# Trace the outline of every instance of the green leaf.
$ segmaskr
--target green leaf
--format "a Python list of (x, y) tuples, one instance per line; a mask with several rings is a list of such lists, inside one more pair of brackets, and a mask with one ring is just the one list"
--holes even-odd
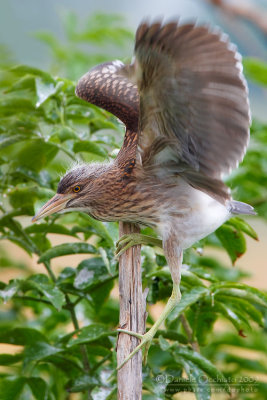
[(22, 75), (28, 74), (40, 77), (47, 81), (54, 82), (54, 80), (52, 76), (49, 73), (31, 66), (23, 65), (18, 65), (11, 68), (10, 69), (11, 72), (19, 76), (24, 76)]
[(246, 321), (246, 316), (236, 312), (231, 309), (231, 308), (224, 304), (220, 303), (221, 304), (217, 304), (217, 308), (234, 326), (237, 330), (238, 332), (242, 332), (248, 329), (250, 330), (251, 329), (249, 324), (247, 320)]
[(37, 330), (32, 328), (22, 327), (21, 328), (17, 327), (19, 328), (1, 329), (0, 332), (0, 343), (4, 343), (16, 345), (32, 345), (37, 342), (46, 342), (47, 340), (45, 336), (40, 332)]
[(240, 283), (228, 282), (224, 282), (218, 283), (213, 284), (210, 288), (211, 294), (212, 292), (217, 296), (218, 294), (222, 295), (227, 296), (239, 297), (249, 302), (253, 302), (262, 306), (267, 307), (267, 295), (261, 291), (248, 285)]
[(159, 344), (160, 348), (164, 351), (167, 351), (170, 347), (170, 346), (169, 342), (165, 339), (164, 338), (162, 335), (159, 335), (158, 340), (159, 338)]
[(8, 240), (12, 242), (17, 245), (23, 249), (31, 256), (33, 251), (32, 245), (31, 247), (25, 240), (24, 240), (20, 238), (16, 237), (12, 235), (2, 235), (4, 236), (0, 236), (0, 240)]
[(234, 297), (240, 298), (248, 301), (253, 302), (262, 306), (266, 307), (266, 303), (261, 300), (258, 296), (256, 296), (252, 293), (246, 292), (246, 291), (234, 288), (221, 288), (215, 291), (215, 298), (218, 294), (220, 295), (227, 296), (230, 298), (231, 296)]
[[(251, 371), (253, 375), (256, 372), (262, 373), (266, 375), (266, 366), (263, 360), (255, 360), (243, 357), (238, 356), (233, 354), (226, 354), (225, 357), (225, 361), (230, 364), (242, 365), (243, 369), (250, 371)], [(257, 385), (253, 385), (254, 381), (254, 380), (251, 376), (250, 382), (248, 378), (247, 382), (243, 380), (242, 382), (242, 376), (239, 382), (240, 382), (240, 387), (245, 386), (246, 386), (250, 383), (250, 384), (255, 387)], [(255, 377), (255, 383), (256, 383), (257, 379)]]
[(55, 130), (50, 138), (51, 140), (57, 137), (59, 138), (60, 142), (64, 142), (68, 140), (75, 140), (79, 139), (79, 137), (77, 133), (71, 128), (67, 126), (64, 126), (60, 128)]
[(190, 381), (190, 384), (193, 386), (195, 395), (197, 400), (210, 400), (211, 396), (211, 390), (209, 382), (209, 379), (203, 372), (200, 368), (192, 362), (188, 360), (187, 361), (183, 360), (183, 365), (188, 376)]
[(39, 224), (32, 224), (25, 228), (25, 232), (28, 234), (35, 233), (44, 233), (42, 234), (51, 233), (64, 235), (77, 237), (78, 236), (74, 234), (68, 229), (64, 226), (59, 224), (48, 224), (43, 223)]
[[(31, 277), (26, 280), (16, 280), (12, 281), (7, 287), (0, 291), (0, 298), (1, 296), (5, 302), (20, 290), (24, 293), (30, 290), (36, 290), (42, 294), (57, 310), (60, 310), (65, 302), (65, 296), (55, 284), (50, 282), (49, 281), (46, 275), (38, 274)], [(38, 297), (35, 298), (38, 300)]]
[(53, 287), (52, 285), (44, 284), (38, 284), (38, 287), (46, 298), (51, 302), (58, 311), (60, 311), (65, 302), (65, 297), (63, 293), (55, 286)]
[(258, 240), (258, 236), (256, 232), (254, 230), (247, 222), (242, 219), (238, 217), (237, 217), (229, 219), (226, 223), (226, 225), (231, 225), (241, 231), (245, 233), (252, 238), (256, 240)]
[(2, 254), (4, 255), (0, 256), (0, 267), (5, 268), (9, 268), (11, 267), (15, 269), (23, 270), (27, 270), (28, 268), (28, 267), (23, 259), (23, 261), (11, 259), (10, 256), (5, 254), (3, 250)]
[(75, 269), (70, 267), (65, 267), (60, 273), (57, 279), (57, 283), (59, 284), (66, 281), (71, 280), (71, 281), (75, 278), (76, 274), (76, 270)]
[(224, 224), (218, 229), (217, 229), (215, 233), (218, 238), (229, 255), (233, 264), (234, 264), (236, 260), (244, 254), (246, 250), (246, 242), (244, 236), (241, 231), (237, 230), (234, 226)]
[(59, 311), (61, 309), (65, 302), (65, 296), (58, 287), (54, 284), (49, 282), (46, 276), (41, 274), (37, 275), (35, 275), (27, 280), (27, 284), (28, 283), (35, 285), (33, 287), (41, 292), (47, 300), (51, 302), (55, 308)]
[(23, 89), (25, 89), (34, 90), (35, 86), (35, 80), (33, 76), (29, 75), (25, 75), (14, 83), (11, 87), (6, 90), (5, 93), (10, 93), (18, 91), (18, 92)]
[(208, 289), (204, 287), (194, 287), (194, 288), (187, 292), (183, 293), (182, 297), (179, 303), (171, 313), (168, 317), (168, 322), (170, 323), (171, 322), (180, 316), (186, 309), (186, 308), (195, 303), (209, 293)]
[(217, 311), (215, 306), (210, 302), (208, 298), (200, 304), (195, 304), (195, 306), (190, 309), (187, 315), (192, 325), (193, 330), (197, 340), (200, 346), (206, 346), (210, 341), (210, 339), (215, 322), (218, 317)]
[[(113, 388), (105, 387), (96, 387), (92, 390), (91, 395), (93, 400), (113, 400), (115, 399), (114, 394), (115, 394), (115, 390)], [(113, 393), (113, 398), (112, 396)]]
[(91, 325), (83, 328), (79, 330), (78, 335), (78, 337), (70, 340), (68, 344), (68, 348), (74, 346), (78, 344), (95, 342), (96, 341), (111, 335), (115, 335), (117, 333), (115, 332), (108, 331), (106, 326), (102, 324), (93, 324)]
[(91, 153), (96, 154), (102, 157), (107, 157), (107, 153), (103, 147), (94, 142), (90, 141), (78, 141), (80, 142), (76, 142), (73, 147), (73, 151), (76, 153), (81, 152), (87, 152)]
[(84, 253), (95, 254), (97, 251), (94, 246), (91, 245), (86, 243), (67, 243), (59, 245), (58, 245), (48, 250), (42, 255), (38, 261), (38, 263), (41, 263), (49, 261), (54, 258), (67, 255), (76, 254), (80, 254)]
[[(207, 268), (202, 268), (201, 265), (197, 264), (198, 265), (191, 265), (190, 268), (193, 274), (200, 278), (211, 282), (215, 282), (218, 280), (216, 276), (214, 275), (214, 271), (211, 273), (207, 271)], [(229, 269), (227, 269), (227, 274), (229, 271)], [(235, 269), (234, 271), (236, 271)]]
[[(199, 277), (192, 271), (185, 269), (183, 269), (181, 273), (183, 285), (184, 284), (191, 286), (200, 286), (205, 287), (205, 286)], [(205, 278), (203, 277), (203, 279), (207, 279)]]
[(100, 285), (102, 283), (114, 278), (108, 273), (106, 266), (101, 258), (91, 258), (81, 262), (78, 267), (77, 271), (77, 275), (74, 282), (74, 287), (80, 290), (87, 290)]
[(37, 99), (36, 106), (37, 108), (41, 106), (49, 97), (53, 95), (57, 92), (58, 86), (55, 86), (53, 82), (45, 81), (43, 79), (37, 78), (35, 79), (36, 89)]
[[(111, 276), (107, 279), (104, 281), (90, 287), (90, 289), (86, 289), (86, 293), (88, 290), (88, 296), (90, 296), (91, 303), (94, 309), (95, 319), (101, 312), (101, 311), (109, 297), (111, 291), (114, 285), (114, 281), (113, 283), (114, 278), (118, 276), (117, 274), (112, 276)], [(104, 322), (106, 322), (106, 318), (103, 318)], [(117, 316), (117, 312), (115, 315)]]
[(28, 345), (26, 348), (25, 353), (24, 363), (27, 365), (29, 362), (34, 361), (42, 360), (52, 355), (54, 355), (63, 352), (63, 349), (59, 348), (56, 347), (51, 345), (46, 342), (36, 342), (36, 343)]
[(91, 109), (87, 106), (89, 105), (83, 106), (79, 104), (69, 104), (65, 109), (65, 116), (69, 119), (74, 121), (78, 123), (88, 123), (88, 119), (90, 118), (91, 114)]
[(18, 290), (19, 286), (19, 281), (15, 280), (9, 284), (2, 290), (0, 290), (0, 297), (4, 302), (5, 303), (15, 295)]
[(164, 400), (166, 399), (164, 391), (166, 386), (167, 386), (169, 376), (161, 375), (162, 374), (155, 376), (150, 376), (147, 374), (143, 374), (143, 385), (145, 393), (142, 397), (143, 400)]
[[(26, 211), (20, 207), (24, 207), (33, 208), (33, 204), (36, 199), (39, 199), (43, 201), (46, 200), (55, 193), (49, 189), (41, 188), (36, 185), (29, 184), (25, 185), (16, 186), (8, 191), (9, 200), (13, 208), (17, 209), (18, 213), (20, 213), (16, 215), (26, 215), (22, 211)], [(28, 215), (32, 215), (32, 211), (31, 213), (27, 214)]]
[(179, 346), (174, 347), (172, 353), (177, 362), (181, 362), (181, 358), (191, 362), (197, 366), (201, 370), (213, 379), (213, 382), (218, 384), (224, 388), (229, 393), (229, 385), (226, 379), (222, 373), (207, 359), (200, 354), (188, 348), (179, 345)]
[(7, 135), (1, 135), (0, 138), (0, 150), (1, 150), (9, 146), (19, 142), (24, 141), (27, 139), (27, 136), (20, 134), (16, 134), (11, 136), (12, 135), (5, 136)]
[(29, 113), (33, 111), (34, 109), (34, 103), (33, 99), (26, 98), (20, 97), (15, 97), (11, 95), (8, 95), (10, 96), (0, 98), (0, 114), (4, 116), (12, 115), (20, 113)]
[(47, 142), (43, 139), (34, 139), (26, 142), (16, 155), (16, 159), (14, 161), (14, 165), (21, 166), (31, 169), (34, 171), (39, 171), (43, 168), (55, 157), (58, 152), (58, 147), (54, 144), (50, 142)]
[(168, 329), (167, 331), (166, 329), (162, 330), (159, 329), (156, 333), (155, 337), (157, 337), (161, 336), (165, 339), (168, 339), (173, 341), (177, 341), (180, 343), (184, 344), (188, 344), (188, 338), (181, 333), (178, 333), (177, 330), (178, 329), (174, 330)]
[(21, 361), (22, 359), (22, 354), (0, 354), (0, 365), (7, 366), (15, 364)]
[[(222, 295), (216, 295), (216, 300), (224, 304), (228, 304), (231, 307), (237, 308), (241, 315), (245, 318), (249, 317), (249, 318), (255, 322), (260, 326), (264, 326), (262, 313), (252, 304), (246, 300), (243, 299), (239, 297), (238, 298), (230, 297)], [(247, 316), (244, 316), (246, 312)]]
[(166, 386), (165, 393), (167, 397), (167, 399), (172, 398), (172, 396), (176, 393), (184, 392), (188, 393), (192, 392), (196, 392), (196, 388), (194, 384), (188, 379), (186, 379), (182, 377), (174, 377), (170, 376), (172, 377), (168, 377), (168, 379), (173, 380)]
[(196, 259), (193, 264), (190, 268), (195, 274), (203, 276), (203, 280), (205, 275), (205, 271), (209, 271), (212, 276), (214, 281), (237, 281), (247, 276), (244, 272), (237, 268), (231, 268), (223, 266), (217, 259), (205, 256), (201, 256)]
[(109, 246), (110, 247), (114, 247), (114, 241), (112, 237), (109, 233), (105, 225), (101, 222), (94, 219), (87, 214), (83, 213), (79, 213), (79, 214), (82, 219), (86, 224), (87, 225), (91, 226), (95, 232), (96, 233), (102, 238), (106, 241)]
[(33, 394), (36, 400), (47, 400), (48, 398), (48, 387), (46, 382), (42, 379), (38, 377), (29, 377), (31, 378), (27, 378), (27, 383), (30, 387)]
[(81, 375), (71, 382), (67, 384), (67, 391), (71, 393), (84, 391), (88, 389), (94, 388), (97, 384), (99, 384), (98, 380), (95, 377), (87, 375)]
[(245, 58), (244, 60), (243, 58), (243, 63), (245, 70), (245, 74), (251, 79), (257, 83), (262, 85), (266, 85), (267, 87), (267, 64), (260, 60), (255, 58)]
[[(35, 247), (34, 243), (25, 233), (20, 223), (12, 217), (12, 213), (8, 213), (10, 214), (4, 214), (0, 219), (0, 226), (3, 226), (7, 228), (11, 231), (10, 234), (10, 241), (13, 236), (15, 242), (18, 241), (18, 243), (22, 248), (26, 247), (26, 251), (30, 250), (29, 251), (29, 253), (33, 252), (35, 251)], [(14, 211), (14, 216), (16, 215), (16, 211)], [(20, 214), (20, 211), (18, 211), (18, 214)], [(3, 236), (2, 239), (4, 238)]]
[(1, 380), (0, 381), (0, 400), (18, 400), (23, 390), (25, 382), (25, 378), (21, 377), (16, 377), (12, 376), (14, 377), (8, 377)]
[(40, 253), (44, 252), (50, 248), (51, 248), (51, 243), (48, 239), (44, 234), (45, 233), (37, 233), (31, 236), (32, 243), (33, 241), (34, 245), (35, 243), (36, 249), (38, 249)]
[(44, 295), (54, 306), (58, 311), (61, 310), (61, 309), (65, 302), (65, 297), (63, 293), (55, 286), (56, 287), (52, 287), (52, 285), (42, 284), (40, 284), (38, 285)]

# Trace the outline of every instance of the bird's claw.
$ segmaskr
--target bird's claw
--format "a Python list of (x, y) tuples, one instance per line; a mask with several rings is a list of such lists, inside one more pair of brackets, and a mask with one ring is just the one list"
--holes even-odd
[(128, 235), (124, 235), (117, 241), (115, 255), (118, 259), (122, 253), (123, 254), (126, 250), (135, 245), (136, 245), (140, 244), (135, 236), (135, 234), (130, 234)]
[(163, 311), (160, 316), (150, 329), (143, 335), (138, 333), (123, 329), (119, 329), (116, 331), (123, 333), (128, 334), (137, 338), (141, 340), (141, 341), (125, 360), (117, 367), (117, 371), (124, 366), (140, 349), (144, 348), (144, 364), (146, 361), (148, 352), (151, 342), (160, 326), (164, 322), (175, 306), (179, 304), (181, 297), (179, 282), (178, 284), (174, 284), (172, 294), (167, 303)]
[(142, 244), (145, 245), (151, 245), (155, 246), (162, 247), (162, 241), (159, 239), (155, 238), (151, 236), (135, 233), (132, 234), (124, 235), (120, 238), (116, 244), (116, 249), (115, 256), (118, 258), (128, 249), (133, 246)]
[(146, 334), (142, 335), (135, 332), (122, 329), (117, 329), (118, 332), (128, 334), (137, 338), (141, 340), (141, 341), (136, 347), (125, 359), (117, 368), (117, 370), (121, 369), (137, 352), (143, 348), (144, 348), (143, 359), (145, 365), (147, 361), (147, 359), (148, 351), (152, 341), (155, 333), (148, 331)]

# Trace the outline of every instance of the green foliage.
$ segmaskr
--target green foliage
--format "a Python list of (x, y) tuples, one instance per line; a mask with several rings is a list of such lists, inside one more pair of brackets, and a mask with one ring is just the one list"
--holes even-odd
[(126, 28), (124, 19), (118, 15), (112, 15), (94, 14), (81, 23), (73, 13), (69, 13), (64, 20), (65, 41), (61, 42), (48, 32), (38, 32), (35, 36), (49, 47), (53, 57), (52, 72), (68, 78), (75, 79), (80, 78), (89, 68), (101, 63), (112, 59), (130, 57), (134, 36), (132, 32)]
[[(11, 66), (4, 62), (0, 76), (0, 184), (1, 194), (0, 239), (10, 241), (34, 257), (33, 267), (14, 260), (12, 252), (1, 250), (0, 263), (3, 273), (10, 269), (13, 277), (8, 283), (0, 282), (0, 298), (4, 304), (0, 317), (0, 343), (18, 346), (13, 354), (1, 354), (0, 399), (6, 400), (13, 399), (61, 400), (74, 398), (71, 393), (78, 393), (80, 399), (116, 399), (116, 378), (113, 373), (116, 363), (116, 327), (118, 323), (118, 299), (111, 296), (111, 291), (117, 283), (118, 264), (114, 256), (115, 241), (119, 238), (117, 223), (102, 223), (78, 212), (46, 218), (41, 224), (31, 224), (31, 218), (39, 207), (54, 194), (60, 176), (73, 161), (104, 160), (112, 156), (122, 143), (123, 129), (113, 116), (76, 98), (74, 93), (75, 83), (29, 66)], [(166, 329), (159, 332), (149, 352), (148, 364), (144, 369), (144, 399), (166, 399), (181, 391), (193, 391), (199, 400), (209, 400), (214, 391), (226, 393), (237, 386), (239, 399), (265, 399), (266, 385), (260, 377), (254, 382), (255, 373), (266, 374), (266, 364), (261, 360), (266, 350), (266, 332), (262, 330), (266, 323), (267, 295), (241, 282), (245, 275), (240, 269), (222, 265), (217, 259), (199, 255), (199, 249), (214, 246), (227, 252), (233, 264), (246, 250), (246, 235), (257, 240), (257, 235), (247, 222), (239, 218), (232, 218), (212, 235), (185, 253), (181, 287), (183, 300), (166, 321)], [(85, 23), (84, 29), (80, 27), (72, 14), (67, 21), (66, 30), (68, 41), (66, 46), (50, 35), (42, 33), (42, 39), (48, 43), (53, 51), (55, 61), (69, 78), (78, 77), (92, 65), (109, 57), (106, 46), (113, 44), (111, 60), (118, 49), (132, 37), (123, 27), (121, 20), (99, 15)], [(267, 218), (266, 200), (266, 156), (267, 126), (253, 121), (251, 146), (242, 165), (228, 180), (236, 198), (255, 205), (260, 215)], [(166, 301), (171, 291), (171, 276), (164, 257), (155, 248), (143, 247), (143, 282), (149, 289), (149, 302)], [(98, 48), (103, 44), (103, 55), (77, 50), (83, 41)], [(237, 351), (243, 349), (256, 351), (260, 354), (259, 361), (250, 359)], [(217, 320), (229, 321), (222, 333), (218, 333), (214, 325)], [(64, 257), (65, 267), (60, 270), (54, 269), (58, 257)], [(75, 262), (66, 255), (83, 254), (83, 261)], [(62, 244), (53, 245), (53, 235), (61, 235)], [(248, 71), (252, 76), (259, 66), (255, 62)], [(44, 273), (36, 273), (37, 263), (42, 267)], [(266, 73), (257, 77), (265, 84)], [(148, 324), (154, 322), (149, 315)]]
[(250, 58), (248, 58), (244, 60), (244, 65), (246, 74), (248, 75), (250, 79), (263, 86), (267, 86), (267, 64), (261, 61), (261, 60)]

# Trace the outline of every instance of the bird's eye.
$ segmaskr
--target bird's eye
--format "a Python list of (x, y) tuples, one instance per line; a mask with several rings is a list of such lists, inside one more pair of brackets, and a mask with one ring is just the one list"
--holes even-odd
[(77, 187), (76, 185), (73, 189), (73, 192), (78, 193), (81, 189), (81, 187), (77, 185)]

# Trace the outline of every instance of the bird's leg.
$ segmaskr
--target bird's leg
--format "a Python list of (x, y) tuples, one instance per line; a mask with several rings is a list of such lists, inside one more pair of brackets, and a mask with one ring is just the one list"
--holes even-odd
[(116, 254), (115, 252), (116, 257), (118, 257), (129, 248), (133, 246), (142, 244), (145, 245), (151, 245), (159, 247), (162, 247), (162, 242), (161, 240), (151, 236), (135, 233), (127, 235), (124, 235), (120, 238), (116, 244)]
[(144, 348), (144, 362), (146, 362), (147, 354), (152, 340), (160, 326), (166, 319), (171, 312), (180, 301), (181, 297), (180, 288), (180, 283), (182, 260), (182, 251), (179, 247), (177, 242), (174, 235), (170, 235), (167, 240), (163, 240), (163, 247), (165, 254), (167, 260), (169, 265), (172, 277), (173, 283), (173, 288), (171, 296), (168, 301), (161, 315), (150, 329), (143, 335), (130, 331), (122, 329), (118, 329), (118, 332), (125, 333), (136, 337), (141, 340), (140, 344), (136, 347), (117, 369), (119, 369), (124, 366), (126, 362), (134, 356), (140, 349)]
[(117, 329), (117, 331), (121, 333), (125, 333), (136, 337), (141, 340), (140, 344), (136, 347), (117, 369), (119, 369), (125, 365), (140, 349), (144, 348), (144, 363), (146, 363), (147, 354), (152, 340), (160, 326), (165, 320), (174, 308), (179, 302), (181, 297), (179, 285), (174, 284), (172, 294), (167, 303), (161, 315), (150, 329), (143, 335), (130, 331), (122, 329)]

